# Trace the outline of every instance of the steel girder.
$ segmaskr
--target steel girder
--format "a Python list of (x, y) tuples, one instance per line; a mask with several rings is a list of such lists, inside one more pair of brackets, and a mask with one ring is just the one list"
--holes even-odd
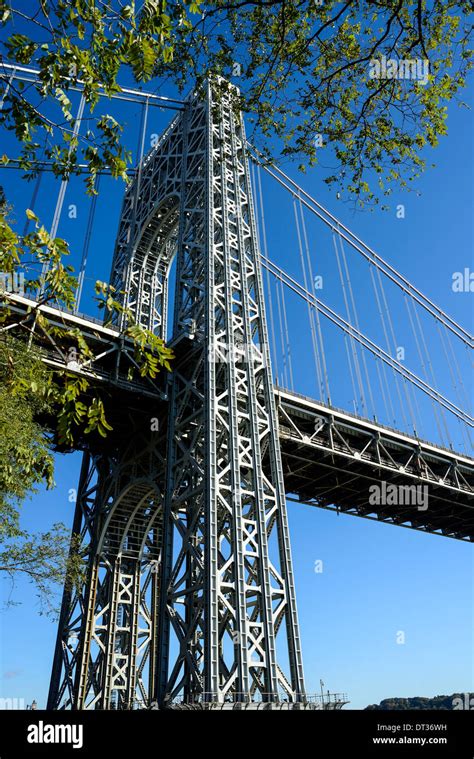
[(117, 455), (98, 455), (84, 454), (76, 503), (71, 550), (79, 550), (86, 568), (83, 580), (74, 587), (65, 586), (59, 624), (48, 703), (48, 708), (69, 708), (124, 709), (131, 708), (138, 702), (148, 706), (156, 665), (155, 631), (157, 627), (159, 573), (162, 542), (162, 495), (156, 483), (163, 480), (164, 463), (154, 436), (141, 430), (130, 434), (128, 445)]
[[(275, 394), (279, 412), (280, 441), (287, 493), (294, 493), (301, 502), (358, 515), (464, 540), (474, 540), (474, 459), (426, 442), (285, 390), (277, 390)], [(386, 499), (374, 504), (369, 499), (370, 488), (383, 489), (384, 483), (399, 494), (397, 498)], [(426, 503), (416, 505), (411, 497), (417, 488), (425, 491)]]
[[(178, 356), (171, 378), (161, 598), (160, 612), (158, 697), (160, 702), (182, 700), (189, 703), (202, 701), (251, 700), (255, 695), (277, 701), (282, 693), (289, 699), (300, 700), (305, 696), (281, 461), (263, 301), (263, 294), (242, 119), (234, 113), (230, 91), (217, 98), (210, 86), (204, 100), (194, 98), (182, 116), (183, 158), (174, 322), (174, 342)], [(285, 656), (276, 650), (279, 630), (285, 631)], [(279, 655), (289, 660), (288, 676), (279, 665)], [(269, 473), (263, 471), (263, 456), (270, 461)]]
[(208, 87), (204, 97), (193, 95), (141, 166), (125, 197), (110, 280), (138, 322), (166, 338), (168, 273), (173, 255), (178, 256), (172, 342), (177, 356), (170, 379), (166, 442), (143, 432), (121, 453), (101, 460), (85, 456), (73, 532), (80, 536), (88, 566), (87, 580), (77, 592), (65, 590), (48, 707), (131, 708), (135, 704), (210, 703), (266, 701), (305, 701), (302, 663), (277, 420), (264, 309), (262, 281), (242, 119), (233, 109), (233, 92), (222, 82)]
[[(176, 242), (182, 187), (183, 125), (185, 120), (179, 114), (162, 135), (157, 144), (139, 165), (136, 178), (128, 187), (124, 197), (112, 266), (110, 282), (119, 294), (124, 306), (132, 312), (136, 321), (166, 340), (167, 298), (168, 289), (167, 282), (170, 263), (176, 251)], [(122, 329), (126, 322), (126, 314), (116, 316), (116, 322)]]
[[(0, 329), (0, 336), (9, 333), (20, 339), (27, 341), (33, 331), (35, 335), (35, 348), (46, 365), (56, 370), (66, 370), (72, 374), (85, 377), (98, 388), (102, 387), (108, 393), (112, 391), (121, 391), (128, 396), (132, 393), (153, 399), (164, 398), (161, 376), (154, 380), (148, 377), (141, 377), (135, 357), (135, 349), (132, 339), (120, 333), (116, 326), (106, 326), (92, 317), (74, 314), (14, 293), (2, 293), (2, 325)], [(89, 349), (88, 359), (79, 359), (73, 337), (70, 341), (70, 348), (65, 348), (64, 341), (56, 341), (50, 327), (73, 331), (78, 330)], [(36, 316), (41, 316), (47, 322), (45, 327)]]

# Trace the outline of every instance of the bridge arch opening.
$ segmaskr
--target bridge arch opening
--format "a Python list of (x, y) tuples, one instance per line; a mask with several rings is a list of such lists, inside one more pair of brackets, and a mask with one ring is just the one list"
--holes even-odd
[(146, 302), (140, 305), (139, 322), (165, 340), (169, 338), (172, 325), (172, 310), (174, 302), (174, 277), (170, 277), (171, 270), (174, 274), (178, 237), (179, 215), (179, 197), (172, 193), (156, 205), (143, 226), (134, 251), (132, 264), (140, 270), (140, 291)]

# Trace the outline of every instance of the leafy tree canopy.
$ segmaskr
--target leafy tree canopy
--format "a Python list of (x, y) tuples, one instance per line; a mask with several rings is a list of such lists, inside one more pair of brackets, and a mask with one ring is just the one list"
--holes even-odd
[(432, 697), (391, 698), (382, 700), (378, 705), (374, 704), (366, 707), (366, 710), (382, 710), (386, 711), (401, 710), (450, 710), (462, 708), (468, 708), (469, 703), (471, 703), (472, 693), (455, 693), (449, 696), (443, 695)]
[[(121, 125), (111, 116), (100, 116), (84, 136), (73, 135), (74, 116), (71, 110), (70, 90), (81, 81), (87, 103), (93, 109), (102, 87), (108, 95), (118, 92), (121, 73), (143, 83), (154, 79), (159, 87), (169, 80), (182, 89), (202, 82), (208, 75), (221, 75), (236, 82), (241, 90), (241, 105), (254, 127), (252, 138), (270, 155), (279, 147), (284, 156), (298, 155), (313, 165), (320, 157), (320, 144), (331, 146), (336, 164), (325, 179), (344, 188), (354, 197), (375, 202), (395, 185), (405, 185), (425, 167), (420, 152), (425, 145), (435, 146), (446, 130), (446, 104), (458, 95), (472, 62), (472, 3), (453, 0), (348, 0), (230, 0), (145, 0), (139, 3), (110, 0), (40, 0), (32, 18), (19, 0), (0, 0), (0, 20), (4, 27), (3, 56), (17, 65), (33, 65), (39, 69), (39, 83), (22, 87), (15, 79), (9, 83), (0, 120), (22, 143), (21, 163), (28, 172), (35, 168), (32, 162), (43, 149), (59, 175), (68, 175), (83, 161), (89, 167), (88, 191), (93, 192), (95, 173), (107, 165), (114, 176), (124, 176), (130, 158), (121, 141)], [(376, 73), (373, 61), (407, 61), (399, 76)], [(55, 102), (58, 118), (52, 119), (44, 105)]]
[[(55, 524), (46, 532), (30, 535), (20, 527), (20, 506), (24, 499), (33, 492), (40, 483), (46, 482), (49, 487), (53, 486), (53, 459), (50, 448), (50, 441), (43, 424), (38, 423), (38, 416), (51, 414), (52, 404), (45, 389), (49, 383), (48, 372), (40, 360), (32, 354), (26, 354), (22, 343), (13, 338), (0, 341), (0, 570), (5, 581), (9, 579), (12, 591), (16, 580), (20, 576), (27, 577), (35, 586), (42, 612), (51, 613), (56, 612), (58, 599), (57, 590), (66, 573), (70, 582), (77, 582), (82, 569), (77, 554), (69, 556), (69, 532), (62, 523)], [(7, 605), (14, 603), (11, 591), (7, 596)], [(35, 388), (35, 392), (30, 392), (31, 387)]]
[[(104, 438), (112, 428), (106, 418), (103, 400), (98, 387), (82, 374), (69, 371), (66, 367), (50, 368), (43, 363), (39, 335), (55, 342), (65, 356), (73, 346), (78, 367), (92, 356), (90, 347), (79, 330), (51, 323), (39, 307), (45, 303), (67, 308), (73, 305), (77, 283), (71, 268), (63, 262), (69, 251), (66, 241), (51, 236), (32, 211), (26, 213), (35, 224), (34, 231), (20, 238), (8, 224), (8, 208), (4, 198), (0, 197), (0, 271), (14, 275), (21, 269), (21, 263), (28, 256), (40, 265), (42, 272), (38, 278), (25, 282), (25, 294), (36, 298), (14, 330), (9, 330), (11, 296), (0, 282), (0, 573), (13, 583), (19, 575), (27, 576), (35, 586), (44, 611), (56, 612), (57, 587), (66, 575), (68, 583), (79, 582), (83, 568), (78, 550), (69, 551), (68, 531), (62, 523), (55, 524), (47, 532), (30, 535), (20, 526), (20, 508), (22, 501), (42, 483), (53, 487), (53, 450), (56, 444), (67, 450), (76, 447), (78, 435), (96, 434)], [(172, 351), (155, 335), (134, 322), (132, 314), (125, 311), (109, 285), (98, 282), (96, 288), (98, 300), (110, 320), (116, 313), (125, 313), (127, 324), (122, 335), (131, 339), (137, 369), (142, 377), (156, 377), (161, 368), (171, 369)]]

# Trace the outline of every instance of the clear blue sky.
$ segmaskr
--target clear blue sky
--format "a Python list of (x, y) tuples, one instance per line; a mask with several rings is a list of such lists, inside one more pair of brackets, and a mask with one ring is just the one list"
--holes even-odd
[[(361, 708), (389, 697), (428, 696), (473, 690), (473, 547), (456, 541), (289, 503), (289, 514), (307, 686), (309, 692), (318, 692), (320, 677), (331, 691), (347, 691), (353, 708)], [(473, 266), (473, 146), (474, 122), (472, 110), (451, 106), (449, 117), (449, 135), (428, 157), (438, 165), (415, 184), (420, 194), (397, 192), (390, 212), (356, 212), (322, 184), (323, 170), (318, 168), (301, 177), (293, 166), (286, 170), (355, 232), (465, 326), (472, 327), (472, 294), (452, 292), (452, 273)], [(26, 582), (18, 581), (13, 595), (21, 604), (2, 613), (1, 634), (0, 696), (22, 698), (45, 705), (56, 631), (55, 623), (39, 615), (34, 592)], [(91, 313), (91, 292), (94, 279), (108, 279), (123, 187), (104, 179), (93, 232), (87, 286), (81, 310)], [(23, 522), (26, 529), (45, 530), (56, 520), (71, 524), (74, 505), (68, 502), (68, 491), (77, 485), (80, 456), (57, 456), (55, 491), (40, 493), (24, 505)], [(295, 234), (291, 221), (291, 203), (264, 178), (270, 257), (297, 274)], [(90, 200), (85, 197), (80, 179), (71, 180), (59, 233), (71, 242), (73, 264), (79, 262)], [(294, 389), (314, 396), (314, 370), (308, 356), (308, 331), (301, 328), (299, 307), (288, 302), (288, 316), (294, 347)], [(343, 311), (329, 236), (308, 220), (314, 270), (325, 274), (323, 298)], [(342, 368), (341, 351), (328, 333), (327, 351), (335, 404), (350, 408), (347, 374)], [(32, 186), (21, 181), (16, 172), (4, 170), (0, 179), (16, 211), (20, 230), (23, 225), (23, 209), (31, 205)], [(372, 292), (354, 262), (355, 294), (364, 328), (372, 328)], [(49, 174), (42, 181), (42, 189), (36, 211), (48, 224), (52, 218), (58, 185)], [(139, 106), (119, 106), (128, 125), (126, 136), (135, 149)], [(147, 136), (160, 132), (173, 114), (153, 112)], [(440, 386), (449, 391), (449, 377), (441, 351), (432, 358), (438, 364)], [(409, 340), (400, 305), (393, 308), (396, 325)], [(435, 439), (433, 420), (426, 412), (424, 436)], [(405, 204), (405, 219), (396, 219), (396, 203)], [(77, 204), (77, 219), (67, 218), (68, 205)], [(405, 645), (396, 644), (397, 632), (405, 632)], [(323, 573), (313, 572), (317, 560), (323, 560)], [(1, 586), (6, 599), (11, 588), (5, 580)], [(465, 373), (465, 381), (472, 394), (472, 378)], [(462, 98), (472, 106), (472, 90)], [(455, 448), (461, 448), (461, 437), (453, 440)], [(113, 112), (112, 105), (100, 107)]]

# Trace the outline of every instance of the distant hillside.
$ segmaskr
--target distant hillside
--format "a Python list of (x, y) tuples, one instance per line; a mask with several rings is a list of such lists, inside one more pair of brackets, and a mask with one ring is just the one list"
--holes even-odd
[(456, 693), (449, 696), (442, 695), (431, 698), (423, 697), (399, 698), (391, 698), (382, 700), (379, 704), (368, 705), (365, 710), (442, 710), (469, 709), (474, 710), (474, 693)]

